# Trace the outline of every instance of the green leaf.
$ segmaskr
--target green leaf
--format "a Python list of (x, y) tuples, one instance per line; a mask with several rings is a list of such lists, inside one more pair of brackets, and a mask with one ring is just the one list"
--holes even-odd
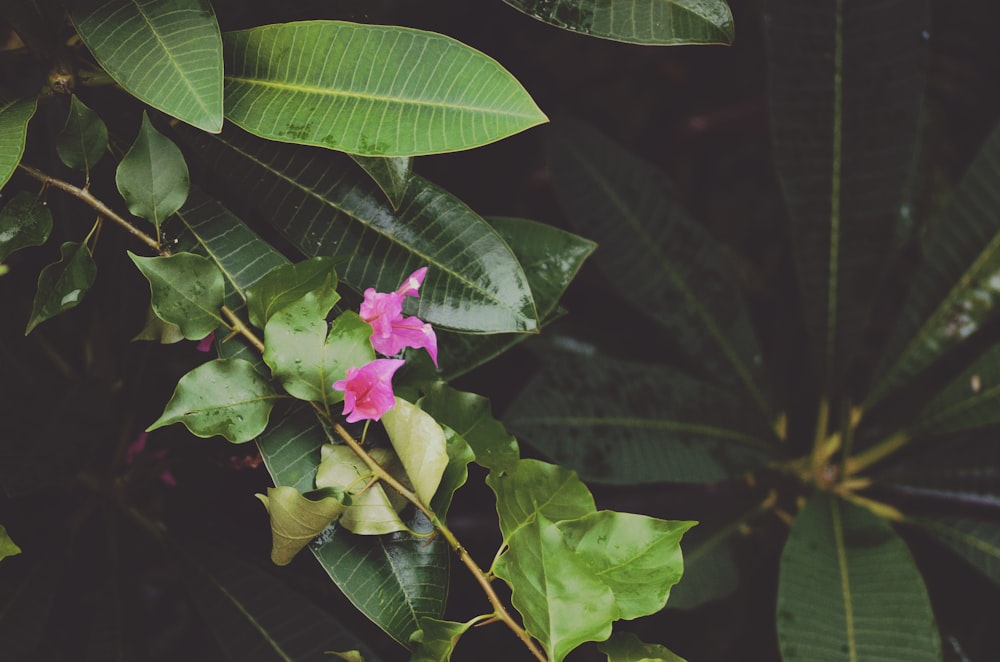
[(223, 122), (223, 64), (221, 36), (214, 12), (209, 0), (86, 0), (70, 12), (78, 33), (103, 69), (123, 88), (138, 99), (168, 114), (205, 131), (219, 133)]
[(660, 611), (667, 601), (671, 587), (678, 582), (684, 572), (680, 543), (682, 535), (697, 523), (692, 521), (669, 521), (633, 514), (604, 510), (557, 524), (569, 549), (589, 566), (597, 577), (612, 590), (621, 619), (633, 619)]
[(350, 310), (340, 315), (329, 328), (324, 317), (336, 300), (336, 293), (322, 301), (323, 293), (310, 292), (294, 303), (279, 310), (266, 325), (264, 360), (289, 394), (300, 399), (322, 403), (325, 407), (344, 400), (344, 393), (333, 388), (333, 383), (344, 378), (347, 370), (352, 367), (361, 367), (374, 359), (375, 355), (370, 342), (371, 326)]
[[(308, 547), (331, 578), (358, 609), (396, 640), (405, 644), (419, 628), (419, 619), (425, 617), (440, 618), (443, 612), (448, 583), (449, 546), (441, 537), (427, 538), (403, 532), (386, 536), (357, 536), (336, 525)], [(327, 435), (309, 408), (302, 406), (273, 423), (258, 440), (263, 458), (277, 485), (290, 485), (305, 493), (314, 488), (316, 469), (320, 462), (320, 446), (327, 442)], [(424, 533), (431, 531), (430, 523), (415, 510), (403, 521), (409, 529)]]
[(305, 595), (293, 589), (287, 579), (277, 577), (233, 551), (196, 539), (183, 541), (170, 547), (177, 552), (178, 561), (177, 573), (202, 619), (229, 660), (271, 660), (290, 661), (331, 659), (325, 653), (332, 648), (361, 650), (367, 662), (378, 662), (379, 658), (360, 642), (350, 629)]
[(189, 193), (189, 173), (182, 154), (177, 146), (153, 127), (144, 110), (142, 122), (137, 138), (128, 152), (122, 159), (116, 171), (116, 184), (131, 213), (152, 222), (159, 232), (161, 223), (183, 205)]
[(21, 160), (26, 142), (27, 126), (37, 107), (37, 98), (21, 99), (15, 98), (7, 91), (0, 87), (0, 188), (4, 187)]
[(777, 610), (778, 637), (783, 660), (818, 662), (835, 660), (905, 659), (914, 662), (941, 660), (941, 644), (927, 592), (920, 574), (904, 542), (887, 523), (866, 510), (817, 491), (807, 502), (793, 524), (781, 558)]
[(337, 262), (332, 257), (317, 257), (293, 264), (287, 264), (274, 268), (246, 290), (246, 298), (250, 322), (260, 328), (264, 328), (266, 324), (276, 312), (301, 298), (309, 292), (317, 291), (317, 300), (331, 301), (330, 307), (340, 298), (336, 295), (337, 279), (335, 268)]
[(158, 317), (150, 304), (147, 310), (146, 319), (143, 327), (135, 337), (131, 338), (132, 342), (141, 341), (151, 341), (163, 344), (173, 344), (184, 340), (184, 337), (177, 325), (172, 324), (165, 322)]
[(414, 634), (412, 641), (415, 645), (409, 662), (449, 662), (460, 637), (471, 627), (474, 622), (460, 623), (429, 618), (423, 618), (420, 622), (421, 629)]
[(942, 543), (967, 561), (995, 583), (1000, 585), (1000, 525), (990, 521), (943, 516), (923, 516), (906, 520), (907, 523), (913, 525)]
[(448, 427), (443, 426), (447, 445), (448, 464), (442, 476), (439, 488), (430, 502), (430, 506), (433, 511), (442, 521), (446, 521), (446, 517), (455, 492), (466, 483), (468, 476), (468, 464), (476, 459), (470, 445), (458, 434)]
[(712, 44), (731, 44), (734, 37), (733, 18), (725, 0), (597, 0), (504, 0), (510, 5), (531, 16), (548, 24), (579, 33), (623, 42), (648, 45)]
[(533, 523), (541, 515), (552, 521), (575, 519), (596, 512), (593, 497), (588, 488), (580, 481), (575, 472), (538, 460), (524, 459), (518, 461), (514, 467), (503, 472), (491, 471), (486, 481), (496, 495), (500, 527), (506, 542), (518, 531)]
[(358, 155), (392, 157), (455, 151), (488, 144), (547, 121), (521, 85), (493, 59), (447, 36), (396, 26), (362, 25), (337, 21), (312, 21), (259, 27), (224, 34), (226, 56), (225, 117), (253, 134), (273, 140), (326, 147)]
[(221, 435), (231, 442), (238, 443), (249, 441), (263, 432), (267, 425), (269, 416), (275, 400), (281, 396), (257, 373), (252, 364), (241, 359), (219, 359), (202, 364), (181, 378), (162, 415), (146, 431), (150, 431), (181, 421), (195, 436), (204, 437)]
[(665, 175), (582, 123), (565, 122), (553, 126), (549, 148), (554, 188), (560, 204), (577, 230), (602, 246), (595, 258), (607, 277), (627, 299), (660, 323), (683, 351), (712, 378), (727, 385), (742, 386), (769, 420), (771, 411), (763, 393), (759, 349), (744, 303), (729, 275), (720, 245), (700, 226), (692, 221), (670, 195), (671, 186)]
[(108, 132), (106, 126), (97, 113), (84, 104), (76, 95), (72, 94), (66, 124), (57, 137), (56, 146), (57, 153), (64, 164), (71, 168), (84, 171), (88, 176), (94, 165), (100, 160), (107, 148), (108, 142)]
[(1000, 125), (996, 125), (950, 199), (941, 216), (930, 225), (924, 243), (924, 260), (909, 289), (896, 327), (889, 340), (877, 372), (878, 379), (872, 387), (865, 405), (869, 407), (948, 353), (996, 315), (1000, 284), (995, 277), (1000, 265), (1000, 192), (994, 184), (1000, 179)]
[[(324, 444), (321, 449), (321, 461), (316, 474), (316, 488), (332, 488), (346, 491), (351, 497), (351, 503), (339, 521), (340, 526), (358, 535), (382, 535), (406, 530), (406, 525), (398, 514), (406, 504), (405, 500), (393, 490), (384, 488), (381, 484), (375, 484), (365, 489), (373, 477), (372, 471), (352, 449), (344, 445)], [(369, 453), (383, 468), (396, 478), (407, 484), (399, 459), (392, 451), (384, 448), (373, 448)]]
[(218, 267), (207, 258), (190, 253), (181, 253), (167, 257), (144, 258), (129, 252), (129, 256), (150, 283), (153, 309), (162, 320), (178, 326), (187, 340), (200, 340), (217, 328), (223, 321), (218, 312), (224, 301), (224, 278)]
[(20, 554), (22, 550), (14, 542), (10, 537), (3, 525), (0, 525), (0, 560)]
[(508, 409), (506, 423), (520, 439), (534, 445), (558, 463), (577, 470), (585, 479), (610, 483), (629, 484), (660, 482), (712, 482), (736, 476), (773, 460), (775, 451), (767, 441), (770, 433), (759, 424), (759, 415), (740, 398), (668, 368), (591, 356), (585, 361), (572, 357), (548, 361), (544, 369), (525, 387)]
[[(282, 566), (291, 562), (295, 555), (342, 514), (348, 505), (344, 503), (344, 493), (316, 498), (302, 494), (292, 487), (284, 486), (268, 488), (266, 495), (256, 494), (257, 498), (263, 503), (270, 517), (272, 536), (271, 561), (277, 565)], [(323, 490), (324, 495), (331, 490)]]
[(673, 653), (663, 646), (658, 644), (645, 644), (635, 634), (623, 632), (616, 632), (605, 642), (598, 644), (598, 649), (608, 656), (608, 662), (686, 662), (682, 658)]
[(416, 406), (398, 397), (394, 406), (382, 415), (381, 421), (414, 489), (416, 494), (424, 504), (430, 503), (437, 490), (449, 461), (444, 431), (434, 418)]
[(885, 1), (858, 13), (842, 2), (804, 4), (793, 0), (769, 0), (767, 34), (769, 44), (770, 102), (777, 168), (790, 215), (792, 239), (816, 373), (828, 388), (843, 380), (869, 322), (873, 301), (895, 242), (897, 222), (905, 213), (906, 187), (916, 159), (917, 120), (923, 99), (926, 42), (918, 37), (928, 26), (927, 4), (899, 0)]
[(376, 186), (345, 156), (281, 144), (256, 141), (229, 133), (221, 137), (183, 132), (197, 146), (212, 168), (227, 175), (231, 184), (243, 188), (242, 193), (278, 231), (307, 256), (340, 254), (350, 256), (340, 271), (341, 280), (360, 293), (370, 286), (380, 291), (394, 291), (407, 276), (421, 266), (430, 267), (418, 299), (409, 298), (407, 313), (442, 327), (480, 333), (537, 331), (536, 309), (527, 280), (516, 258), (494, 229), (457, 199), (418, 176), (410, 177), (399, 212), (394, 212)]
[(1000, 347), (995, 347), (982, 356), (971, 366), (925, 406), (917, 419), (908, 429), (910, 433), (925, 435), (947, 433), (984, 427), (1000, 422)]
[(553, 662), (560, 662), (573, 648), (587, 641), (601, 641), (611, 636), (611, 622), (620, 617), (613, 592), (567, 544), (560, 528), (540, 513), (508, 538), (508, 550), (498, 558), (493, 571), (511, 587), (513, 604), (523, 617), (526, 630), (543, 644)]
[(35, 194), (25, 191), (19, 191), (10, 198), (0, 211), (0, 263), (16, 251), (29, 246), (38, 246), (47, 242), (52, 226), (52, 216), (48, 207)]
[(413, 157), (371, 157), (351, 155), (353, 160), (363, 168), (385, 194), (394, 209), (399, 207), (409, 179), (412, 174)]
[(437, 421), (453, 430), (467, 442), (475, 455), (475, 461), (485, 468), (507, 471), (514, 469), (519, 459), (519, 450), (515, 438), (506, 431), (502, 424), (493, 417), (489, 400), (476, 394), (458, 391), (441, 381), (431, 384), (417, 404)]
[(25, 335), (29, 334), (38, 324), (78, 305), (97, 277), (97, 267), (86, 244), (67, 242), (60, 245), (61, 257), (59, 262), (46, 266), (39, 275), (36, 294), (34, 300), (32, 312), (25, 331)]

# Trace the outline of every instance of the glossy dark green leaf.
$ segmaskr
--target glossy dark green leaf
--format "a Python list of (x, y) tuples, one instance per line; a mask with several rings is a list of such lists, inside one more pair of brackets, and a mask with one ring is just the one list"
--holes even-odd
[(11, 538), (3, 525), (0, 525), (0, 560), (20, 554), (22, 550), (17, 545)]
[[(367, 464), (350, 448), (344, 445), (324, 444), (321, 450), (321, 461), (316, 474), (316, 487), (321, 488), (332, 488), (345, 491), (350, 495), (351, 503), (339, 520), (338, 526), (358, 535), (383, 535), (403, 531), (408, 528), (398, 513), (406, 506), (406, 501), (389, 487), (377, 483), (366, 488), (374, 476)], [(370, 450), (371, 457), (394, 477), (406, 484), (405, 473), (397, 456), (388, 449), (379, 447)]]
[(623, 632), (616, 632), (605, 642), (598, 644), (598, 649), (608, 656), (608, 662), (685, 662), (683, 658), (678, 656), (662, 645), (656, 644), (645, 644), (635, 634)]
[(135, 97), (168, 114), (203, 130), (211, 132), (220, 132), (223, 121), (223, 70), (222, 41), (214, 12), (209, 0), (85, 0), (72, 7), (71, 16), (80, 36), (102, 68), (123, 88)]
[(332, 299), (331, 307), (339, 298), (329, 296), (336, 292), (337, 278), (335, 269), (336, 261), (328, 257), (317, 257), (293, 264), (286, 264), (273, 269), (246, 290), (246, 298), (250, 322), (260, 328), (264, 328), (267, 322), (277, 311), (299, 299), (309, 292), (320, 290), (323, 300)]
[(493, 417), (489, 400), (477, 394), (457, 391), (441, 381), (428, 386), (424, 396), (416, 403), (441, 423), (452, 429), (468, 443), (475, 455), (475, 461), (483, 467), (505, 471), (513, 469), (519, 459), (519, 450), (515, 438), (506, 431), (501, 423)]
[(371, 157), (352, 155), (353, 160), (366, 171), (373, 180), (385, 194), (394, 209), (398, 209), (411, 174), (413, 161), (412, 157)]
[(108, 134), (107, 127), (97, 113), (84, 104), (76, 95), (72, 95), (66, 124), (57, 137), (56, 150), (63, 163), (69, 167), (89, 173), (103, 155), (108, 146)]
[(191, 602), (229, 660), (275, 661), (332, 660), (338, 659), (326, 653), (332, 649), (358, 649), (366, 662), (379, 662), (379, 658), (366, 647), (349, 628), (308, 597), (295, 590), (286, 579), (277, 577), (235, 552), (201, 540), (184, 540), (172, 548), (179, 550), (177, 573), (191, 598)]
[(792, 223), (791, 234), (817, 376), (831, 385), (840, 381), (850, 366), (872, 311), (873, 297), (887, 264), (904, 203), (908, 176), (914, 165), (918, 117), (923, 97), (925, 42), (920, 35), (928, 26), (927, 3), (899, 0), (857, 5), (851, 2), (803, 3), (792, 0), (768, 0), (766, 25), (769, 44), (770, 101), (777, 167)]
[(995, 583), (1000, 585), (1000, 524), (980, 519), (939, 516), (922, 516), (907, 521), (944, 544), (979, 570)]
[[(405, 644), (419, 628), (419, 619), (425, 617), (440, 618), (443, 612), (448, 583), (449, 548), (442, 537), (426, 538), (404, 532), (383, 536), (359, 536), (335, 526), (308, 547), (332, 579), (358, 609), (396, 640)], [(315, 474), (320, 461), (320, 446), (328, 441), (327, 435), (308, 407), (301, 407), (277, 420), (258, 440), (263, 458), (277, 485), (289, 485), (306, 492), (314, 488)], [(417, 513), (406, 516), (406, 525), (413, 531), (429, 532), (431, 527), (427, 519)]]
[(489, 57), (445, 35), (395, 26), (364, 25), (337, 21), (311, 21), (264, 26), (224, 34), (226, 56), (225, 117), (253, 134), (269, 139), (324, 147), (366, 156), (402, 156), (455, 151), (491, 143), (546, 121), (545, 117), (516, 79)]
[(437, 491), (449, 462), (445, 433), (434, 417), (407, 401), (397, 397), (395, 406), (384, 413), (380, 419), (413, 487), (414, 491), (424, 504), (430, 503)]
[(680, 541), (685, 532), (697, 523), (690, 521), (669, 521), (633, 514), (603, 510), (575, 519), (556, 523), (568, 548), (589, 566), (595, 575), (612, 590), (620, 618), (629, 620), (652, 614), (662, 609), (667, 602), (671, 587), (681, 578), (684, 569)]
[(926, 588), (906, 544), (887, 523), (866, 510), (819, 492), (811, 497), (795, 519), (781, 558), (777, 610), (778, 637), (783, 660), (816, 662), (847, 660), (893, 659), (940, 661), (941, 644)]
[(256, 494), (257, 498), (264, 504), (270, 519), (272, 535), (271, 561), (277, 565), (281, 566), (289, 564), (294, 556), (341, 515), (348, 506), (344, 501), (345, 493), (317, 498), (302, 494), (292, 487), (283, 486), (268, 488), (266, 495)]
[(195, 435), (201, 437), (223, 436), (231, 442), (240, 443), (252, 440), (266, 428), (271, 410), (280, 395), (257, 373), (252, 364), (241, 359), (219, 359), (202, 364), (182, 377), (163, 413), (146, 431), (150, 431), (178, 422), (182, 423)]
[(116, 172), (116, 184), (131, 213), (152, 222), (158, 231), (162, 222), (181, 207), (187, 199), (190, 184), (188, 170), (182, 154), (177, 146), (152, 126), (145, 111), (136, 141), (120, 162)]
[(312, 149), (253, 140), (247, 136), (228, 132), (222, 137), (184, 132), (213, 168), (226, 176), (275, 228), (307, 256), (340, 254), (349, 258), (339, 272), (343, 282), (360, 292), (371, 286), (381, 292), (394, 291), (411, 272), (425, 265), (429, 269), (418, 298), (409, 298), (406, 312), (441, 327), (481, 333), (537, 331), (536, 311), (526, 276), (510, 249), (486, 222), (449, 194), (417, 176), (410, 178), (399, 212), (394, 212), (379, 189), (346, 156)]
[(564, 122), (554, 125), (548, 150), (557, 199), (578, 232), (597, 241), (600, 248), (594, 257), (611, 283), (631, 302), (658, 321), (686, 354), (715, 380), (743, 388), (769, 420), (771, 411), (763, 393), (759, 348), (743, 302), (727, 270), (721, 247), (704, 229), (692, 221), (670, 195), (671, 186), (665, 175), (582, 123)]
[(504, 0), (510, 5), (531, 16), (551, 25), (583, 34), (629, 43), (649, 45), (713, 44), (731, 44), (734, 37), (733, 17), (725, 0)]
[(181, 253), (167, 257), (145, 258), (129, 252), (129, 256), (150, 283), (152, 308), (162, 320), (178, 326), (187, 340), (199, 340), (215, 330), (218, 325), (224, 323), (219, 311), (224, 302), (224, 279), (222, 273), (213, 261), (201, 256), (190, 253)]
[(0, 188), (6, 185), (22, 157), (26, 140), (28, 123), (36, 110), (38, 98), (20, 99), (0, 87)]
[(78, 305), (95, 280), (97, 273), (97, 267), (86, 244), (67, 242), (61, 245), (61, 258), (59, 262), (46, 266), (39, 275), (37, 289), (30, 318), (25, 331), (25, 335), (31, 332), (38, 324)]
[(555, 465), (536, 460), (525, 459), (518, 461), (514, 467), (503, 472), (494, 471), (485, 479), (496, 495), (501, 532), (506, 540), (524, 527), (534, 522), (541, 515), (552, 521), (575, 519), (597, 511), (590, 490), (581, 482), (576, 473)]
[(668, 368), (595, 357), (583, 361), (572, 357), (548, 361), (542, 371), (525, 387), (508, 409), (506, 423), (522, 441), (532, 444), (558, 463), (576, 470), (587, 480), (624, 484), (662, 482), (712, 482), (736, 476), (773, 460), (776, 451), (768, 441), (770, 433), (758, 423), (759, 415), (740, 398)]
[(409, 662), (449, 662), (460, 637), (471, 627), (472, 623), (460, 623), (428, 618), (423, 618), (421, 622), (421, 629), (413, 636), (414, 649)]
[(48, 207), (35, 194), (25, 191), (19, 191), (10, 198), (0, 211), (0, 262), (4, 261), (10, 254), (25, 247), (43, 245), (48, 238), (52, 227), (52, 216)]
[(1000, 347), (996, 347), (979, 358), (961, 375), (945, 388), (923, 408), (916, 420), (908, 429), (913, 434), (938, 434), (984, 427), (1000, 422)]
[(898, 321), (878, 369), (878, 378), (867, 397), (870, 406), (942, 357), (996, 315), (998, 294), (1000, 287), (996, 274), (1000, 266), (1000, 192), (994, 184), (1000, 179), (1000, 126), (996, 126), (987, 139), (939, 218), (931, 224), (924, 242), (924, 261), (909, 290)]
[(559, 527), (538, 512), (535, 517), (507, 538), (508, 548), (494, 563), (494, 573), (512, 588), (511, 601), (523, 618), (526, 631), (542, 643), (553, 662), (560, 662), (574, 648), (587, 641), (601, 641), (611, 636), (611, 623), (620, 616), (613, 592), (567, 544)]

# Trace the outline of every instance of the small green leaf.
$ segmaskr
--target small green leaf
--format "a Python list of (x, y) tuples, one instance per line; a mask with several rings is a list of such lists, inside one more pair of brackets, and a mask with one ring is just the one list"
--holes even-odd
[(398, 209), (412, 171), (413, 157), (368, 157), (356, 155), (351, 155), (354, 161), (365, 170), (384, 193), (394, 209)]
[(253, 134), (273, 140), (319, 146), (366, 156), (402, 156), (455, 151), (491, 143), (546, 121), (545, 117), (521, 85), (493, 59), (449, 37), (404, 27), (365, 25), (334, 21), (312, 21), (264, 26), (224, 34), (226, 58), (225, 117)]
[(173, 344), (181, 341), (185, 339), (183, 334), (177, 325), (165, 322), (158, 317), (150, 305), (147, 310), (146, 320), (143, 327), (136, 336), (132, 338), (132, 342), (139, 341), (150, 341), (157, 342), (161, 344)]
[(200, 340), (224, 323), (218, 312), (224, 301), (224, 281), (222, 273), (211, 260), (191, 253), (181, 253), (167, 257), (144, 258), (129, 252), (129, 256), (150, 283), (153, 309), (162, 320), (178, 326), (187, 340)]
[(222, 41), (217, 21), (209, 0), (87, 0), (72, 7), (71, 16), (77, 31), (100, 65), (120, 86), (137, 98), (162, 111), (203, 130), (216, 133), (221, 130), (223, 119), (222, 79), (223, 75)]
[(270, 517), (272, 536), (271, 561), (277, 565), (281, 566), (289, 564), (296, 554), (342, 514), (347, 507), (344, 502), (344, 494), (325, 496), (315, 498), (299, 493), (293, 486), (269, 487), (266, 495), (256, 494), (257, 498), (263, 503)]
[(519, 451), (515, 438), (507, 432), (501, 423), (493, 418), (489, 400), (476, 394), (458, 391), (442, 382), (436, 382), (430, 386), (417, 404), (439, 422), (455, 431), (468, 443), (475, 455), (475, 461), (483, 467), (505, 471), (513, 469), (519, 459)]
[(544, 645), (553, 662), (559, 662), (574, 648), (585, 641), (602, 641), (610, 636), (612, 622), (621, 616), (613, 592), (568, 545), (559, 527), (540, 513), (508, 538), (508, 550), (494, 564), (494, 572), (511, 587), (513, 604), (522, 615), (527, 631)]
[(13, 196), (0, 211), (0, 262), (4, 261), (10, 254), (25, 247), (43, 245), (48, 238), (52, 227), (52, 215), (47, 206), (35, 195), (26, 191), (20, 191)]
[(14, 98), (7, 90), (0, 89), (0, 188), (6, 185), (22, 157), (26, 141), (27, 126), (37, 107), (37, 98), (22, 99)]
[(19, 555), (22, 551), (12, 540), (3, 525), (0, 525), (0, 560), (12, 556)]
[[(372, 477), (372, 472), (360, 457), (348, 446), (325, 444), (321, 447), (321, 461), (316, 474), (316, 488), (332, 488), (344, 490), (351, 495), (351, 503), (339, 520), (339, 524), (351, 532), (361, 535), (379, 535), (407, 530), (398, 513), (407, 503), (394, 491), (384, 489), (379, 483), (366, 488)], [(406, 483), (399, 460), (393, 452), (384, 448), (373, 448), (369, 453), (387, 472)]]
[(179, 381), (173, 395), (160, 418), (146, 429), (150, 431), (178, 422), (183, 423), (195, 436), (206, 437), (221, 435), (235, 444), (250, 441), (265, 429), (275, 400), (281, 396), (258, 374), (250, 362), (240, 359), (219, 359), (205, 363), (186, 374)]
[(344, 378), (348, 368), (363, 366), (376, 358), (370, 342), (371, 326), (350, 310), (340, 315), (328, 329), (325, 316), (336, 300), (335, 295), (313, 291), (274, 314), (265, 326), (265, 361), (290, 395), (300, 399), (322, 403), (326, 406), (342, 401), (344, 393), (332, 388), (333, 383)]
[[(335, 270), (336, 260), (330, 257), (321, 256), (308, 259), (298, 263), (282, 265), (270, 271), (252, 286), (246, 289), (246, 297), (249, 317), (252, 324), (263, 329), (275, 312), (301, 298), (306, 294), (313, 291), (319, 291), (320, 295), (316, 301), (330, 301), (330, 308), (340, 297), (336, 295), (337, 279)], [(323, 315), (330, 311), (328, 307)]]
[(644, 45), (731, 44), (734, 37), (733, 17), (725, 0), (504, 0), (508, 4), (537, 19), (554, 26), (579, 33), (611, 40)]
[(350, 651), (325, 651), (326, 654), (335, 656), (348, 662), (365, 662), (364, 658), (359, 651), (354, 650)]
[(409, 662), (449, 662), (460, 637), (471, 627), (474, 622), (461, 623), (424, 617), (420, 619), (420, 628), (410, 640), (415, 645)]
[(189, 193), (189, 172), (180, 149), (171, 141), (155, 129), (144, 111), (140, 129), (137, 138), (118, 166), (116, 174), (117, 187), (132, 214), (150, 221), (159, 230), (160, 224), (183, 205)]
[(632, 619), (658, 612), (666, 603), (671, 587), (679, 581), (684, 571), (680, 545), (681, 536), (697, 522), (689, 521), (669, 521), (628, 513), (600, 511), (577, 519), (557, 523), (568, 547), (591, 568), (598, 577), (613, 591), (622, 619)]
[(616, 632), (607, 641), (598, 644), (597, 648), (608, 656), (608, 662), (686, 662), (683, 658), (673, 653), (663, 646), (658, 644), (647, 644), (643, 642), (634, 634), (625, 632)]
[(440, 486), (430, 503), (431, 509), (444, 521), (450, 507), (454, 493), (465, 484), (468, 478), (468, 464), (475, 460), (475, 455), (467, 442), (458, 434), (446, 426), (442, 426), (445, 434), (447, 444), (448, 464), (441, 479)]
[(57, 137), (56, 150), (62, 162), (69, 167), (89, 173), (105, 152), (108, 142), (108, 132), (105, 124), (97, 113), (84, 104), (76, 95), (72, 95), (66, 124)]
[(25, 333), (29, 334), (38, 324), (78, 305), (97, 277), (97, 267), (86, 244), (67, 242), (61, 245), (61, 261), (46, 266), (40, 273), (32, 311)]
[(381, 421), (418, 497), (426, 504), (430, 502), (437, 490), (449, 462), (444, 432), (434, 418), (414, 405), (398, 397), (394, 406), (382, 415)]
[(494, 471), (485, 479), (496, 495), (500, 527), (505, 540), (541, 515), (553, 521), (575, 519), (597, 511), (590, 490), (579, 480), (576, 473), (555, 465), (531, 459), (517, 461), (513, 468), (501, 473)]

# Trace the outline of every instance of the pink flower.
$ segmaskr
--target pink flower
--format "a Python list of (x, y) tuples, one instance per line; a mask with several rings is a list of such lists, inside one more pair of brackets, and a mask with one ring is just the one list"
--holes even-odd
[(345, 379), (336, 382), (332, 385), (334, 389), (344, 392), (344, 411), (347, 422), (351, 423), (366, 419), (379, 420), (382, 415), (394, 406), (395, 402), (391, 381), (392, 375), (406, 362), (398, 359), (376, 359), (360, 368), (351, 367), (346, 372)]
[(213, 331), (199, 341), (196, 347), (197, 351), (206, 353), (211, 351), (215, 335), (215, 331)]
[(436, 336), (430, 324), (424, 322), (415, 317), (405, 317), (402, 313), (403, 300), (407, 296), (416, 296), (426, 274), (427, 268), (423, 266), (408, 277), (394, 293), (380, 293), (369, 287), (364, 293), (364, 300), (360, 308), (360, 316), (372, 326), (373, 332), (371, 339), (373, 348), (381, 354), (388, 356), (396, 355), (406, 347), (425, 348), (437, 366), (437, 351)]

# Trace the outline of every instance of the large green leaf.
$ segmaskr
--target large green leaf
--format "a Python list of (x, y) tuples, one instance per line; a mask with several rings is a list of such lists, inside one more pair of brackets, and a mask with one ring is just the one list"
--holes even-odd
[(766, 30), (769, 46), (770, 102), (777, 168), (789, 211), (793, 246), (817, 376), (830, 388), (839, 383), (850, 366), (869, 320), (873, 297), (888, 262), (910, 172), (914, 163), (918, 116), (923, 93), (923, 62), (926, 44), (918, 37), (928, 26), (927, 3), (906, 0), (799, 2), (792, 0), (768, 0)]
[(600, 247), (595, 258), (609, 280), (634, 304), (662, 324), (672, 339), (708, 374), (725, 385), (741, 385), (769, 418), (770, 408), (762, 391), (759, 349), (743, 302), (727, 272), (720, 245), (701, 227), (692, 221), (670, 196), (671, 184), (660, 172), (582, 123), (565, 122), (553, 126), (549, 151), (554, 187), (561, 206), (580, 233), (597, 241)]
[(995, 583), (1000, 585), (1000, 525), (995, 522), (967, 518), (949, 517), (937, 515), (912, 518), (907, 521), (943, 543), (982, 572)]
[(759, 415), (740, 398), (668, 368), (595, 357), (584, 360), (574, 357), (549, 360), (541, 372), (530, 382), (510, 406), (505, 422), (519, 438), (537, 447), (556, 462), (579, 471), (585, 479), (607, 483), (712, 482), (736, 476), (766, 463), (774, 457), (767, 430), (758, 425)]
[(221, 648), (230, 660), (293, 661), (330, 659), (326, 651), (362, 648), (365, 662), (378, 662), (378, 658), (351, 633), (349, 629), (305, 596), (290, 588), (288, 584), (229, 550), (198, 540), (184, 540), (176, 547), (184, 587), (192, 598), (192, 602), (214, 635)]
[(398, 209), (408, 181), (412, 173), (413, 157), (371, 157), (351, 155), (353, 160), (367, 172), (387, 197), (394, 209)]
[(829, 660), (881, 660), (936, 661), (941, 659), (940, 641), (928, 595), (921, 576), (904, 542), (887, 523), (866, 510), (822, 493), (815, 493), (794, 521), (781, 558), (777, 610), (778, 637), (783, 659), (787, 662), (797, 661), (822, 662)]
[(1000, 178), (1000, 126), (996, 126), (979, 152), (941, 216), (931, 226), (924, 242), (925, 257), (905, 300), (899, 319), (879, 366), (878, 377), (866, 401), (871, 405), (942, 357), (996, 314), (1000, 284), (996, 276), (1000, 263), (1000, 191), (995, 184)]
[(88, 247), (84, 244), (73, 242), (66, 242), (60, 247), (61, 255), (60, 261), (46, 266), (39, 275), (37, 289), (33, 304), (32, 312), (25, 331), (26, 336), (39, 324), (79, 304), (97, 277), (97, 267)]
[(224, 34), (226, 56), (225, 117), (250, 132), (268, 139), (327, 147), (359, 155), (391, 157), (455, 151), (491, 143), (547, 120), (520, 84), (493, 59), (447, 36), (396, 26), (362, 25), (336, 21), (312, 21), (265, 26)]
[(733, 19), (726, 0), (613, 0), (504, 0), (510, 5), (525, 13), (549, 24), (579, 33), (630, 43), (650, 45), (708, 44), (731, 44), (734, 36)]
[[(381, 536), (358, 536), (336, 526), (324, 532), (309, 548), (324, 569), (358, 609), (395, 639), (405, 645), (420, 627), (419, 622), (422, 617), (441, 618), (448, 585), (449, 548), (440, 536), (430, 538), (417, 536), (404, 532)], [(304, 493), (313, 489), (316, 470), (320, 461), (320, 446), (328, 441), (327, 435), (308, 407), (301, 407), (275, 421), (258, 440), (258, 446), (276, 485), (289, 485)], [(430, 532), (430, 524), (421, 514), (414, 512), (403, 516), (409, 529), (419, 532)]]
[(102, 68), (127, 91), (139, 99), (164, 112), (205, 131), (219, 132), (223, 122), (223, 67), (221, 34), (209, 0), (85, 0), (72, 10), (71, 16), (79, 34)]
[(418, 176), (411, 177), (398, 212), (393, 211), (380, 190), (345, 156), (327, 151), (260, 141), (228, 131), (221, 137), (184, 132), (215, 170), (225, 174), (241, 193), (273, 226), (307, 256), (340, 254), (349, 257), (339, 272), (344, 282), (359, 292), (371, 286), (380, 291), (394, 291), (407, 276), (422, 265), (429, 268), (418, 299), (408, 298), (408, 313), (442, 327), (480, 333), (537, 331), (536, 310), (527, 279), (512, 251), (485, 221), (454, 197)]
[(19, 99), (0, 87), (0, 189), (4, 186), (10, 178), (22, 157), (26, 140), (28, 123), (37, 108), (37, 98)]
[(19, 191), (8, 199), (0, 211), (0, 262), (4, 261), (10, 254), (25, 247), (43, 245), (47, 240), (52, 228), (52, 215), (47, 205), (34, 194), (27, 191)]
[(950, 384), (923, 409), (916, 421), (908, 428), (910, 432), (924, 434), (939, 434), (983, 427), (1000, 422), (1000, 345), (987, 352)]

